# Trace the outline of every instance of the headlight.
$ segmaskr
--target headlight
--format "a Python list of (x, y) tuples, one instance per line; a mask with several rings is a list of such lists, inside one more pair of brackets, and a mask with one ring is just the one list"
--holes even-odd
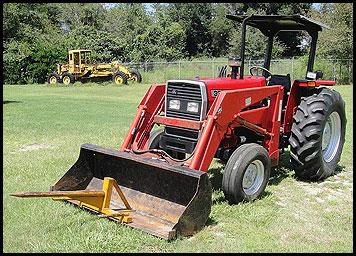
[(187, 111), (192, 112), (198, 113), (199, 108), (199, 104), (195, 102), (188, 102), (187, 107)]
[(170, 100), (169, 103), (169, 108), (172, 109), (178, 109), (176, 110), (180, 109), (180, 101), (178, 100)]

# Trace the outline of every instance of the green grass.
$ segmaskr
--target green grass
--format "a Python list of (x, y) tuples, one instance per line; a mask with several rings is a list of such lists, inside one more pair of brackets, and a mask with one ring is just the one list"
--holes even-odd
[(286, 166), (275, 169), (263, 197), (253, 202), (231, 206), (225, 201), (220, 185), (223, 166), (215, 160), (210, 167), (209, 174), (214, 188), (212, 212), (205, 228), (194, 236), (189, 238), (181, 238), (168, 242), (145, 233), (96, 216), (67, 204), (46, 199), (22, 199), (11, 197), (11, 193), (22, 191), (48, 191), (50, 185), (54, 184), (78, 158), (80, 145), (84, 143), (96, 144), (109, 148), (119, 148), (127, 131), (140, 100), (148, 88), (148, 84), (135, 84), (120, 87), (109, 84), (98, 85), (88, 84), (84, 86), (79, 84), (73, 87), (51, 87), (43, 85), (19, 86), (3, 86), (3, 105), (3, 168), (3, 252), (353, 252), (353, 211), (352, 207), (353, 179), (353, 131), (352, 86), (338, 86), (334, 88), (340, 92), (346, 102), (347, 121), (346, 141), (340, 163), (341, 172), (320, 183), (309, 183), (296, 180), (288, 162), (288, 152), (281, 158)]

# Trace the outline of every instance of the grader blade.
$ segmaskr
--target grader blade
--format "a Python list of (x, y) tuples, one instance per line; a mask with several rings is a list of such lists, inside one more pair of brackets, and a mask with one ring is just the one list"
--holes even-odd
[[(210, 213), (212, 192), (210, 183), (206, 173), (184, 167), (176, 166), (141, 155), (126, 152), (103, 148), (99, 146), (88, 144), (81, 145), (80, 155), (77, 161), (57, 183), (51, 187), (51, 191), (100, 191), (103, 187), (104, 177), (110, 177), (116, 181), (125, 198), (133, 211), (129, 213), (133, 220), (124, 224), (168, 240), (174, 238), (178, 234), (185, 236), (191, 235), (203, 228)], [(125, 205), (117, 190), (113, 190), (108, 209), (123, 209)], [(117, 222), (115, 213), (103, 215)], [(64, 198), (70, 202), (79, 206), (81, 201)], [(101, 213), (91, 207), (84, 207), (92, 212)]]

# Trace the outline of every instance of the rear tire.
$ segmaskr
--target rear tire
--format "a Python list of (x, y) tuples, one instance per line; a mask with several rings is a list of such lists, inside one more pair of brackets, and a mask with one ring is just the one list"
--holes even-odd
[(141, 83), (142, 81), (142, 77), (139, 71), (135, 69), (133, 69), (130, 71), (132, 78), (132, 80), (136, 82)]
[(71, 73), (67, 72), (66, 72), (62, 75), (62, 79), (61, 79), (63, 84), (67, 85), (72, 84), (75, 82), (75, 78), (74, 77)]
[(127, 76), (124, 72), (120, 71), (117, 71), (112, 77), (114, 83), (118, 85), (127, 84), (128, 77)]
[(58, 74), (54, 72), (50, 74), (49, 75), (47, 79), (48, 84), (53, 84), (51, 85), (58, 84), (60, 82), (60, 78)]
[(326, 178), (334, 173), (340, 158), (345, 139), (346, 118), (345, 111), (345, 103), (338, 92), (327, 88), (321, 88), (313, 95), (302, 99), (293, 118), (293, 123), (291, 133), (289, 140), (290, 145), (291, 163), (294, 168), (297, 177), (306, 180), (314, 181), (321, 180)]
[[(162, 149), (159, 147), (159, 143), (161, 135), (164, 134), (164, 130), (161, 129), (150, 132), (150, 136), (148, 142), (148, 149)], [(172, 157), (179, 160), (185, 159), (186, 155), (185, 153), (179, 152), (175, 152), (171, 150), (163, 150), (165, 151)]]
[(242, 201), (252, 201), (262, 194), (266, 187), (269, 179), (271, 167), (271, 161), (267, 151), (264, 147), (255, 143), (249, 143), (242, 145), (235, 150), (227, 162), (223, 175), (222, 186), (225, 197), (229, 202), (231, 204), (236, 204)]

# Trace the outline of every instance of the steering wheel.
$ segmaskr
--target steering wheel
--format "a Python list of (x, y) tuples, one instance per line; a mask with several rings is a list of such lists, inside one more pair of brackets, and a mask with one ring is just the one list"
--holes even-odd
[(258, 71), (257, 74), (253, 74), (253, 70), (256, 69), (256, 70), (260, 69), (266, 72), (268, 75), (266, 78), (266, 80), (270, 80), (270, 79), (272, 75), (272, 73), (270, 71), (263, 67), (257, 66), (252, 66), (250, 69), (250, 74), (253, 76), (258, 75)]

